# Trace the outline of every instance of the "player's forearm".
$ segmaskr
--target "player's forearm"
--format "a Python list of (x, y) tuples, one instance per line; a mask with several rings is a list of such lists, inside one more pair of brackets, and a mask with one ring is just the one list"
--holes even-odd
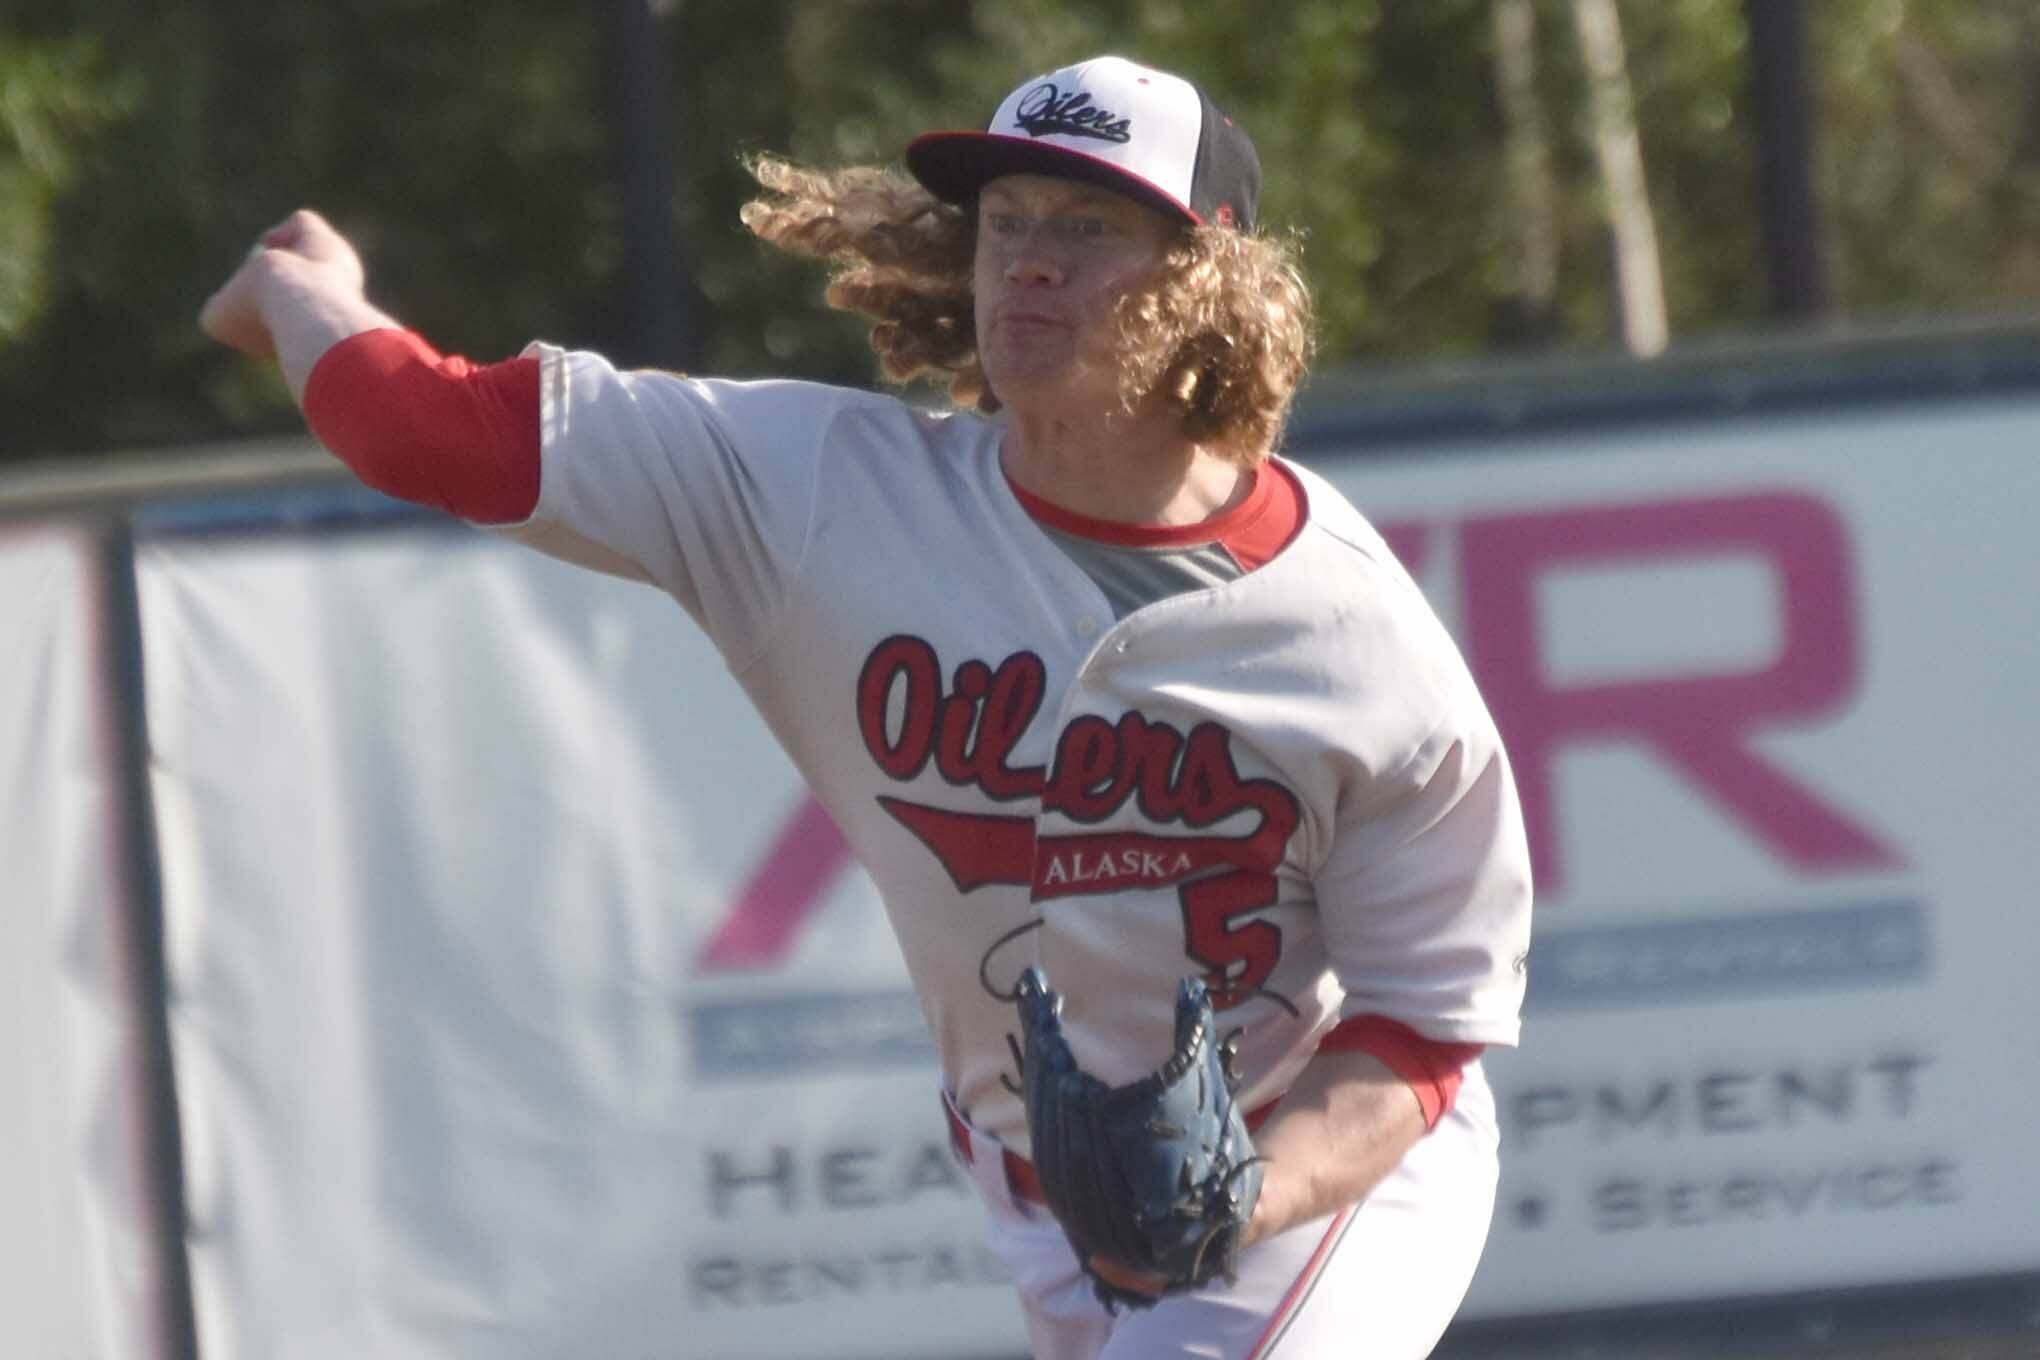
[(528, 517), (535, 510), (541, 483), (540, 364), (536, 357), (522, 357), (478, 368), (459, 356), (443, 356), (421, 337), (407, 331), (377, 326), (329, 345), (305, 385), (300, 402), (311, 431), (367, 485), (399, 499), (431, 506), (479, 523), (512, 523)]
[(1387, 1176), (1426, 1132), (1425, 1114), (1415, 1093), (1378, 1058), (1363, 1052), (1320, 1053), (1309, 1063), (1254, 1139), (1256, 1151), (1267, 1160), (1262, 1188), (1247, 1232), (1250, 1243), (1326, 1216), (1362, 1199)]
[(366, 331), (398, 327), (400, 323), (367, 301), (365, 295), (332, 279), (332, 275), (285, 251), (272, 249), (261, 252), (256, 280), (256, 302), (274, 345), (276, 357), (293, 397), (302, 405), (307, 380), (321, 357), (336, 343)]

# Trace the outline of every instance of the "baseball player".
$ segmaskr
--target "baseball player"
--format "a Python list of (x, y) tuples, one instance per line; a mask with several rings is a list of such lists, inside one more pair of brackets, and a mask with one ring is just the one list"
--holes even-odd
[[(264, 237), (200, 315), (215, 339), (278, 360), (312, 430), (371, 486), (489, 525), (552, 554), (664, 589), (705, 631), (879, 885), (938, 1050), (953, 1145), (985, 1205), (1038, 1357), (1416, 1357), (1430, 1352), (1471, 1280), (1493, 1210), (1498, 1135), (1480, 1050), (1517, 1041), (1531, 890), (1519, 806), (1497, 734), (1453, 644), (1368, 521), (1321, 479), (1273, 451), (1308, 349), (1309, 301), (1286, 246), (1256, 229), (1260, 168), (1247, 134), (1183, 78), (1104, 56), (1022, 82), (982, 130), (930, 133), (907, 146), (906, 171), (753, 165), (766, 192), (743, 215), (761, 240), (836, 264), (829, 302), (867, 316), (887, 375), (944, 380), (956, 409), (933, 413), (889, 395), (789, 381), (738, 382), (619, 370), (597, 355), (538, 344), (497, 365), (446, 357), (366, 300), (360, 258), (317, 214), (300, 211)], [(1178, 1042), (1179, 983), (1198, 977), (1225, 1031), (1259, 1184), (1222, 1236), (1227, 1275), (1177, 1279), (1142, 1262), (1076, 1249), (1045, 1201), (1030, 1135), (1016, 1000), (1024, 973), (1053, 983), (1068, 1055), (1102, 1087), (1137, 1083)]]

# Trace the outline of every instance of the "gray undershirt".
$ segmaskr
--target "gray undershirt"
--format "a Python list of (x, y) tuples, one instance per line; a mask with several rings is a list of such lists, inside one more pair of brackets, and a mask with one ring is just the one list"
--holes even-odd
[(1241, 566), (1217, 541), (1189, 547), (1144, 547), (1104, 543), (1043, 525), (1043, 529), (1099, 587), (1119, 620), (1143, 606), (1172, 596), (1222, 585), (1245, 574)]

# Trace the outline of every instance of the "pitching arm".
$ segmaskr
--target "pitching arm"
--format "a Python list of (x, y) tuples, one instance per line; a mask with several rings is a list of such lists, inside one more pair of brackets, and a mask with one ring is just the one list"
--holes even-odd
[(538, 500), (540, 476), (538, 361), (524, 358), (481, 367), (444, 355), (365, 299), (365, 270), (352, 245), (316, 213), (302, 209), (267, 233), (201, 312), (200, 326), (210, 336), (252, 356), (276, 359), (314, 434), (371, 489), (485, 524), (515, 523), (529, 515)]

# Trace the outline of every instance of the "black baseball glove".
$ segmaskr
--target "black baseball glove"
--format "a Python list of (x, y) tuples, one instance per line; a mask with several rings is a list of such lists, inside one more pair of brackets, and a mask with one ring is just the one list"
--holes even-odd
[(1260, 1189), (1262, 1170), (1234, 1096), (1239, 1079), (1232, 1066), (1238, 1031), (1219, 1041), (1205, 984), (1186, 977), (1177, 995), (1175, 1049), (1158, 1071), (1114, 1088), (1080, 1070), (1061, 1031), (1061, 999), (1037, 967), (1020, 978), (1017, 1000), (1024, 1041), (1021, 1079), (1035, 1166), (1046, 1199), (1107, 1308), (1152, 1306), (1159, 1295), (1136, 1291), (1099, 1274), (1098, 1259), (1154, 1283), (1160, 1296), (1198, 1288), (1221, 1276), (1230, 1283), (1239, 1246)]

